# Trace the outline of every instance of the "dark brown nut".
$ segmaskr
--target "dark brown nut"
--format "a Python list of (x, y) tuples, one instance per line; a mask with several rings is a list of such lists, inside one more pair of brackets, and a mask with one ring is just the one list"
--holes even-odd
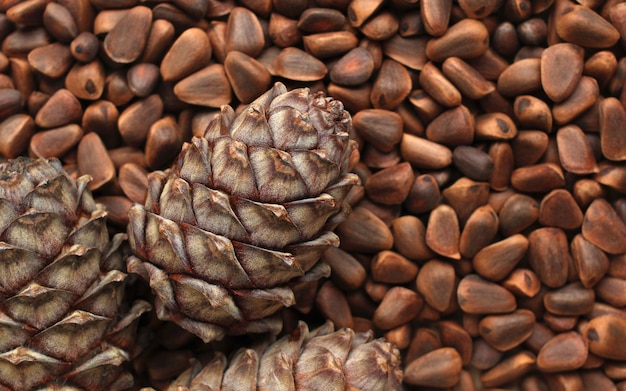
[(32, 117), (26, 114), (15, 114), (0, 122), (0, 154), (5, 157), (10, 159), (15, 158), (21, 155), (25, 152), (34, 133), (35, 127)]
[(462, 94), (462, 95), (471, 99), (480, 99), (484, 97), (495, 90), (495, 86), (487, 81), (481, 74), (470, 65), (468, 63), (457, 57), (448, 57), (442, 64), (442, 70), (444, 74), (458, 89)]
[(328, 71), (324, 63), (319, 60), (308, 53), (295, 47), (289, 47), (281, 50), (275, 60), (273, 65), (276, 75), (292, 80), (301, 81), (314, 81), (322, 79), (326, 75)]
[(565, 183), (564, 175), (560, 167), (552, 163), (542, 163), (518, 168), (512, 172), (511, 183), (514, 188), (519, 191), (529, 193), (543, 193), (548, 192), (554, 189), (563, 187)]
[(337, 84), (347, 86), (357, 86), (366, 82), (371, 76), (374, 70), (374, 61), (370, 53), (366, 50), (359, 47), (351, 50), (339, 59), (335, 65), (334, 64), (330, 71), (330, 77), (331, 81)]
[(434, 255), (425, 242), (425, 226), (418, 218), (412, 215), (403, 215), (393, 220), (391, 226), (394, 239), (394, 247), (398, 253), (412, 260), (416, 260), (420, 261), (429, 259)]
[(496, 26), (492, 34), (491, 43), (491, 48), (503, 56), (512, 56), (518, 52), (520, 44), (516, 28), (514, 24), (508, 21), (504, 21)]
[(566, 230), (571, 229), (576, 229), (581, 226), (583, 219), (583, 214), (573, 197), (571, 193), (563, 189), (555, 189), (544, 196), (540, 203), (539, 216), (539, 223), (545, 226), (562, 228)]
[(400, 35), (395, 35), (382, 43), (382, 48), (384, 55), (413, 70), (421, 70), (423, 66), (428, 60), (425, 53), (426, 45), (428, 38), (426, 37), (403, 37)]
[(520, 379), (535, 367), (536, 358), (533, 353), (526, 351), (521, 351), (501, 361), (480, 375), (480, 382), (485, 387), (497, 387), (514, 382), (518, 379)]
[(524, 235), (517, 234), (487, 246), (477, 252), (472, 261), (473, 266), (476, 273), (489, 280), (494, 281), (499, 281), (507, 277), (524, 257), (528, 248), (528, 241)]
[(575, 118), (593, 106), (598, 98), (599, 94), (599, 88), (596, 80), (587, 76), (582, 76), (571, 95), (566, 99), (554, 105), (552, 111), (554, 120), (556, 124), (566, 124), (570, 122)]
[(404, 375), (404, 380), (406, 384), (417, 386), (430, 387), (451, 387), (458, 383), (460, 374), (462, 369), (462, 359), (460, 355), (454, 348), (448, 347), (443, 347), (427, 353), (406, 364)]
[(317, 306), (321, 313), (339, 327), (346, 328), (353, 328), (353, 320), (348, 302), (343, 292), (331, 281), (326, 281), (318, 290), (315, 300)]
[(445, 257), (456, 259), (462, 258), (458, 250), (460, 234), (459, 222), (456, 213), (453, 208), (445, 204), (441, 204), (431, 211), (426, 228), (426, 243), (432, 251)]
[(531, 18), (520, 23), (517, 27), (517, 34), (521, 43), (525, 45), (532, 46), (539, 46), (544, 44), (547, 36), (547, 25), (544, 19), (538, 18)]
[(410, 362), (419, 357), (425, 354), (441, 347), (441, 342), (437, 331), (432, 328), (420, 327), (415, 330), (408, 350), (406, 356), (406, 362)]
[(129, 10), (124, 15), (107, 34), (103, 43), (103, 48), (109, 58), (117, 63), (124, 64), (133, 62), (140, 56), (144, 49), (148, 38), (152, 21), (152, 10), (144, 6), (136, 6)]
[(461, 177), (442, 192), (444, 198), (449, 205), (454, 209), (459, 220), (460, 225), (464, 225), (467, 220), (474, 211), (479, 207), (486, 204), (488, 201), (490, 188), (488, 182), (477, 182), (465, 177)]
[(251, 102), (267, 90), (271, 83), (271, 75), (263, 65), (255, 59), (243, 53), (235, 51), (231, 51), (226, 56), (224, 63), (224, 69), (234, 93), (240, 102), (246, 104)]
[(467, 16), (474, 19), (480, 19), (488, 16), (496, 10), (499, 3), (496, 1), (491, 0), (487, 1), (465, 0), (459, 0), (458, 3), (460, 7)]
[(599, 105), (600, 138), (601, 142), (601, 147), (603, 156), (610, 160), (621, 161), (626, 160), (626, 138), (620, 130), (626, 123), (626, 111), (620, 102), (614, 97), (602, 99)]
[(380, 169), (387, 168), (400, 163), (402, 159), (397, 149), (393, 149), (392, 151), (388, 152), (383, 152), (373, 146), (367, 143), (360, 154), (361, 160), (364, 164), (373, 169)]
[(147, 177), (148, 173), (145, 168), (135, 163), (130, 162), (124, 164), (119, 168), (118, 177), (120, 187), (126, 196), (132, 201), (138, 203), (144, 203), (146, 197), (148, 185)]
[(553, 102), (560, 102), (571, 95), (579, 82), (583, 72), (584, 50), (582, 47), (568, 43), (561, 43), (550, 46), (543, 51), (541, 58), (541, 82), (544, 91)]
[(388, 330), (397, 327), (410, 321), (418, 315), (423, 305), (423, 299), (415, 292), (409, 289), (399, 286), (395, 286), (388, 290), (380, 303), (373, 316), (373, 321), (375, 326), (383, 330)]
[(65, 89), (60, 89), (52, 95), (38, 112), (35, 118), (35, 124), (42, 128), (53, 128), (62, 126), (79, 121), (81, 119), (83, 112), (81, 104), (76, 97), (69, 91)]
[(402, 130), (403, 126), (402, 119), (399, 114), (388, 110), (376, 109), (366, 109), (355, 114), (353, 118), (353, 126), (357, 133), (366, 141), (376, 148), (383, 152), (391, 152), (395, 147), (402, 140), (403, 134)]
[(105, 87), (103, 93), (103, 98), (117, 106), (121, 106), (126, 104), (132, 100), (134, 96), (128, 85), (126, 74), (126, 71), (116, 71), (106, 76), (105, 81)]
[(463, 365), (469, 365), (472, 357), (472, 347), (473, 343), (472, 338), (469, 334), (457, 321), (445, 320), (437, 322), (437, 328), (439, 332), (441, 342), (443, 346), (454, 348), (460, 355), (462, 360)]
[(172, 116), (165, 116), (152, 123), (146, 136), (145, 153), (145, 158), (147, 166), (152, 169), (162, 169), (169, 166), (180, 150), (183, 142), (180, 130), (175, 120)]
[(461, 104), (461, 94), (456, 88), (431, 61), (424, 65), (419, 77), (419, 81), (422, 88), (434, 99), (443, 106), (448, 107), (454, 107)]
[(593, 318), (588, 323), (583, 332), (583, 336), (587, 340), (590, 352), (600, 357), (615, 360), (626, 360), (626, 318), (614, 315), (605, 315)]
[(356, 87), (346, 87), (335, 84), (331, 82), (327, 86), (328, 94), (338, 100), (342, 101), (346, 110), (352, 113), (356, 113), (371, 108), (371, 105), (369, 97), (371, 92), (371, 86), (368, 82)]
[(489, 113), (478, 115), (475, 119), (475, 135), (476, 139), (487, 140), (512, 140), (518, 133), (516, 125), (510, 117), (504, 113), (498, 112)]
[(207, 33), (199, 28), (191, 28), (184, 31), (173, 43), (166, 53), (160, 64), (160, 72), (164, 81), (177, 81), (209, 65), (212, 53), (211, 46)]
[(130, 89), (137, 97), (144, 98), (151, 94), (155, 90), (160, 78), (159, 69), (155, 64), (147, 63), (137, 63), (128, 69), (127, 73), (128, 85)]
[(120, 115), (118, 121), (118, 128), (121, 135), (125, 142), (132, 146), (140, 146), (145, 142), (151, 125), (161, 118), (163, 110), (163, 104), (159, 95), (154, 94), (144, 99), (138, 100), (126, 108)]
[(392, 284), (404, 284), (413, 281), (417, 275), (418, 271), (417, 265), (401, 255), (393, 251), (385, 250), (379, 253), (372, 259), (370, 268), (372, 279), (377, 282)]
[(457, 57), (465, 60), (475, 58), (480, 56), (486, 52), (489, 45), (489, 32), (483, 23), (477, 20), (471, 19), (463, 19), (447, 29), (444, 34), (436, 38), (429, 40), (426, 46), (426, 56), (432, 61), (437, 62), (441, 62), (450, 57)]
[(441, 1), (431, 0), (428, 0), (420, 2), (420, 14), (422, 18), (425, 30), (429, 35), (437, 37), (442, 35), (447, 31), (452, 9), (452, 1), (448, 0)]
[(455, 285), (455, 272), (453, 267), (450, 263), (440, 260), (434, 259), (425, 263), (418, 272), (416, 281), (417, 289), (428, 305), (429, 305), (439, 312), (443, 312), (447, 310), (454, 295)]
[(595, 285), (594, 289), (598, 297), (607, 303), (617, 308), (623, 308), (626, 304), (626, 281), (625, 279), (609, 276), (605, 276), (599, 283)]
[(174, 87), (174, 93), (178, 99), (186, 103), (208, 107), (213, 107), (217, 108), (230, 103), (232, 96), (232, 91), (223, 65), (219, 64), (212, 64), (190, 75), (176, 83)]
[(607, 87), (611, 79), (615, 74), (617, 70), (618, 62), (614, 53), (608, 50), (601, 50), (591, 55), (584, 63), (583, 74), (590, 76), (596, 79), (601, 89), (603, 89)]
[(117, 124), (119, 117), (119, 113), (117, 108), (112, 102), (104, 100), (99, 100), (86, 107), (82, 119), (82, 127), (85, 133), (96, 132), (100, 137), (107, 148), (117, 147), (121, 141), (121, 137), (118, 131)]
[(488, 153), (493, 162), (493, 171), (489, 181), (491, 188), (496, 191), (503, 191), (510, 187), (510, 177), (514, 168), (515, 164), (513, 151), (509, 143), (502, 141), (500, 142), (493, 142), (489, 148)]
[(626, 166), (606, 161), (602, 161), (598, 165), (599, 171), (593, 178), (596, 182), (623, 193), (626, 192)]
[(304, 48), (311, 54), (317, 58), (322, 59), (328, 58), (344, 54), (358, 46), (359, 40), (351, 31), (334, 31), (332, 32), (321, 32), (316, 34), (312, 34), (302, 37)]
[(448, 148), (440, 144), (412, 135), (404, 133), (400, 145), (400, 149), (402, 157), (416, 167), (422, 169), (433, 169), (435, 170), (444, 168), (448, 166), (452, 163), (452, 151)]
[(473, 345), (473, 349), (471, 363), (472, 366), (479, 370), (486, 370), (493, 367), (501, 361), (503, 354), (499, 351), (495, 349), (482, 338), (475, 338)]
[(615, 385), (611, 379), (600, 370), (590, 370), (588, 371), (584, 371), (581, 375), (583, 381), (583, 385), (584, 389), (594, 389), (598, 390), (603, 389), (614, 389)]
[(562, 316), (574, 316), (585, 315), (591, 312), (595, 298), (594, 290), (585, 287), (579, 282), (574, 282), (556, 290), (553, 290), (546, 293), (543, 299), (546, 310), (555, 315)]
[(533, 331), (530, 337), (526, 340), (524, 345), (528, 348), (535, 353), (538, 353), (543, 346), (551, 339), (555, 336), (555, 333), (546, 325), (540, 322), (536, 322), (533, 327)]
[(63, 76), (70, 68), (73, 62), (71, 52), (67, 46), (57, 42), (49, 44), (34, 49), (27, 54), (28, 62), (34, 70), (46, 76), (54, 79)]
[(323, 255), (321, 259), (327, 263), (331, 268), (331, 276), (336, 285), (347, 291), (353, 291), (363, 286), (366, 280), (367, 272), (361, 263), (355, 258), (347, 252), (338, 248), (329, 248)]
[(379, 218), (371, 212), (363, 207), (357, 206), (350, 214), (346, 220), (337, 227), (337, 233), (341, 239), (341, 248), (347, 251), (356, 251), (364, 253), (375, 253), (384, 250), (388, 250), (392, 248), (393, 244), (393, 236), (387, 225)]
[(547, 103), (531, 95), (522, 95), (515, 98), (514, 107), (515, 116), (522, 128), (529, 129), (537, 129), (549, 133), (552, 129), (552, 113)]
[(461, 279), (457, 289), (457, 298), (460, 308), (466, 313), (479, 315), (508, 313), (516, 310), (517, 306), (515, 298), (508, 290), (497, 284), (490, 282), (475, 274), (469, 274)]
[(392, 110), (401, 104), (411, 91), (412, 85), (411, 78), (406, 68), (399, 63), (391, 59), (385, 59), (382, 64), (374, 81), (370, 96), (370, 100), (373, 107), (380, 109), (385, 109)]
[(82, 32), (73, 39), (70, 44), (70, 51), (73, 58), (80, 62), (87, 63), (92, 62), (96, 57), (100, 48), (100, 42), (97, 36), (89, 32)]
[(491, 158), (488, 154), (472, 146), (461, 145), (455, 148), (453, 152), (453, 164), (459, 171), (469, 178), (478, 181), (489, 181), (492, 175), (494, 166), (493, 160)]
[(578, 276), (583, 286), (587, 288), (591, 288), (595, 285), (602, 279), (609, 269), (609, 260), (606, 254), (600, 249), (586, 240), (581, 234), (577, 234), (571, 242), (570, 249), (574, 263), (578, 272)]
[(104, 65), (97, 59), (87, 64), (75, 63), (66, 76), (65, 81), (66, 88), (74, 94), (77, 98), (88, 100), (97, 100), (102, 96), (106, 79)]
[(459, 145), (469, 145), (473, 142), (474, 136), (474, 117), (467, 107), (462, 104), (456, 107), (445, 111), (436, 117), (426, 128), (425, 134), (428, 139), (434, 142), (442, 144), (451, 147)]
[(619, 217), (612, 206), (604, 199), (597, 199), (592, 202), (585, 212), (582, 227), (582, 234), (584, 238), (609, 254), (619, 254), (626, 253), (626, 242), (623, 237), (626, 237), (626, 225), (623, 220)]
[(511, 141), (514, 157), (516, 167), (528, 166), (537, 163), (545, 153), (548, 147), (548, 143), (549, 139), (547, 134), (542, 131), (528, 130), (524, 130), (519, 132), (517, 137)]
[(95, 200), (106, 208), (107, 212), (107, 221), (112, 223), (117, 226), (124, 228), (128, 226), (129, 221), (128, 212), (134, 203), (125, 196), (102, 196), (95, 199)]
[(416, 111), (419, 117), (424, 123), (428, 123), (435, 119), (438, 115), (444, 111), (444, 108), (422, 89), (417, 89), (412, 92), (409, 96), (409, 101)]
[(556, 31), (559, 37), (568, 42), (579, 45), (585, 48), (607, 48), (612, 46), (619, 40), (620, 35), (617, 29), (608, 21), (600, 16), (593, 10), (580, 5), (573, 5), (565, 13), (554, 15)]
[(409, 346), (412, 332), (412, 328), (410, 324), (405, 324), (390, 330), (383, 334), (383, 337), (390, 343), (396, 345), (400, 349), (405, 349)]
[(74, 39), (78, 33), (78, 27), (74, 18), (68, 9), (68, 8), (59, 3), (51, 2), (46, 5), (46, 6), (42, 16), (42, 23), (46, 30), (58, 41), (62, 43), (67, 43)]
[(399, 21), (395, 14), (389, 11), (383, 11), (378, 13), (361, 25), (359, 29), (363, 35), (370, 39), (377, 41), (382, 41), (387, 39), (394, 35), (398, 32), (399, 25)]
[(537, 368), (543, 372), (563, 372), (575, 370), (581, 368), (587, 359), (588, 353), (587, 344), (579, 332), (570, 332), (559, 334), (552, 338), (542, 347), (537, 356)]
[(497, 214), (490, 205), (484, 205), (474, 210), (467, 220), (461, 233), (459, 244), (459, 251), (462, 256), (466, 258), (471, 258), (492, 241), (497, 233), (499, 225), (499, 220)]
[(477, 57), (467, 60), (467, 62), (483, 76), (488, 81), (496, 82), (503, 71), (508, 68), (509, 62), (489, 47), (483, 54)]
[(538, 219), (539, 213), (539, 203), (532, 197), (522, 194), (514, 194), (506, 200), (499, 212), (500, 229), (503, 235), (510, 236), (521, 232), (525, 229), (533, 224)]
[(530, 311), (526, 309), (520, 309), (509, 314), (501, 315), (490, 315), (483, 318), (479, 324), (479, 331), (482, 338), (498, 351), (505, 352), (510, 350), (522, 344), (532, 333), (535, 322), (535, 315)]
[(537, 58), (529, 58), (517, 61), (512, 64), (503, 71), (498, 78), (497, 83), (497, 89), (499, 93), (506, 97), (512, 97), (532, 93), (541, 90), (541, 60)]
[(301, 32), (298, 28), (298, 20), (288, 18), (278, 13), (274, 12), (270, 14), (269, 27), (269, 37), (274, 44), (281, 47), (295, 46), (301, 42), (302, 38)]
[(537, 276), (532, 270), (521, 268), (517, 268), (511, 272), (507, 279), (502, 282), (503, 286), (517, 296), (524, 296), (530, 298), (534, 297), (541, 289), (541, 282)]
[(439, 186), (435, 177), (429, 174), (424, 174), (416, 177), (405, 203), (407, 210), (415, 214), (427, 212), (435, 208), (439, 204), (441, 197)]
[(383, 5), (384, 1), (382, 0), (368, 1), (370, 0), (356, 0), (349, 3), (347, 10), (348, 19), (351, 25), (355, 27), (359, 27)]
[(229, 52), (234, 50), (242, 52), (252, 57), (258, 56), (261, 52), (265, 44), (265, 40), (262, 28), (257, 16), (251, 11), (243, 7), (235, 7), (230, 12), (226, 28), (226, 51)]
[(540, 280), (547, 286), (551, 288), (558, 288), (565, 285), (568, 276), (569, 260), (569, 248), (567, 238), (565, 232), (558, 228), (545, 227), (537, 229), (531, 232), (528, 236), (529, 245), (527, 258), (531, 267), (537, 274)]
[(383, 169), (370, 176), (365, 183), (365, 190), (368, 197), (373, 201), (385, 205), (394, 205), (401, 204), (407, 197), (414, 181), (414, 174), (410, 164), (405, 161), (397, 165)]
[(89, 189), (93, 191), (112, 181), (116, 173), (114, 165), (107, 152), (106, 148), (96, 133), (89, 133), (82, 137), (77, 149), (77, 153), (78, 171), (79, 175), (91, 175), (92, 180), (88, 185)]
[(63, 156), (79, 143), (84, 133), (80, 126), (73, 124), (35, 133), (30, 140), (29, 153), (37, 157), (49, 158), (54, 157), (59, 157)]
[(159, 19), (153, 21), (145, 48), (139, 60), (141, 62), (158, 63), (163, 57), (165, 52), (169, 49), (175, 34), (175, 30), (172, 23), (164, 19)]
[(389, 284), (378, 283), (369, 278), (367, 278), (364, 286), (364, 290), (367, 294), (370, 300), (376, 303), (380, 303), (390, 288)]
[(8, 57), (17, 56), (25, 56), (32, 50), (50, 43), (50, 38), (46, 31), (41, 27), (34, 27), (30, 28), (24, 28), (16, 29), (4, 38), (2, 44), (2, 50)]
[(558, 130), (556, 138), (559, 159), (563, 168), (567, 171), (577, 174), (591, 174), (599, 171), (596, 162), (594, 152), (590, 143), (584, 132), (577, 125), (566, 125)]
[(297, 27), (304, 32), (311, 33), (333, 31), (339, 30), (343, 28), (346, 21), (346, 18), (342, 12), (338, 10), (330, 8), (319, 8), (315, 7), (313, 8), (309, 8), (303, 11), (300, 15), (297, 23)]

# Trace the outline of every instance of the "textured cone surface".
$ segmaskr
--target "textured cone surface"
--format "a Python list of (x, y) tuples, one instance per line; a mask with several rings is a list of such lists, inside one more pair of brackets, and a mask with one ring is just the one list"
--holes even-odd
[(197, 137), (185, 145), (171, 168), (164, 172), (154, 172), (149, 177), (148, 195), (144, 206), (136, 205), (130, 210), (129, 239), (134, 255), (127, 260), (128, 270), (148, 280), (155, 294), (155, 308), (160, 319), (173, 321), (207, 342), (222, 338), (225, 333), (278, 332), (282, 325), (276, 314), (279, 309), (295, 304), (292, 288), (309, 273), (324, 275), (319, 269), (328, 267), (317, 262), (326, 248), (338, 245), (338, 237), (332, 232), (344, 210), (343, 201), (350, 188), (359, 181), (357, 176), (348, 172), (349, 157), (356, 144), (348, 138), (352, 120), (339, 101), (305, 89), (288, 91), (278, 82), (274, 87), (249, 105), (237, 116), (229, 105), (222, 107), (221, 112), (209, 125), (203, 137)]
[(58, 389), (61, 385), (73, 390), (124, 389), (132, 385), (132, 377), (123, 370), (122, 364), (129, 359), (129, 351), (139, 315), (149, 309), (148, 303), (139, 302), (125, 313), (121, 311), (126, 274), (112, 266), (118, 264), (119, 248), (125, 235), (117, 235), (110, 242), (106, 224), (106, 213), (93, 199), (87, 187), (90, 178), (82, 177), (75, 181), (64, 172), (58, 160), (18, 158), (0, 164), (0, 390)]
[(401, 389), (403, 373), (402, 374), (400, 354), (397, 348), (382, 339), (373, 339), (372, 332), (364, 333), (356, 333), (350, 329), (341, 329), (336, 332), (330, 322), (310, 332), (304, 322), (300, 322), (293, 332), (272, 343), (265, 342), (250, 348), (242, 348), (235, 352), (228, 361), (222, 353), (217, 353), (213, 359), (203, 366), (197, 361), (165, 390), (168, 391), (237, 390), (282, 391), (309, 390), (314, 391), (342, 391), (346, 390), (375, 391), (393, 391)]

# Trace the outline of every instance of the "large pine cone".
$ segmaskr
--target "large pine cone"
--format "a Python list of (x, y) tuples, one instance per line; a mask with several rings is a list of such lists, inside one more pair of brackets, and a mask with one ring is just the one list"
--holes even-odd
[(125, 235), (118, 235), (110, 241), (106, 225), (106, 212), (95, 203), (86, 186), (91, 178), (84, 176), (75, 181), (64, 172), (58, 160), (19, 158), (0, 164), (0, 390), (58, 389), (61, 385), (72, 390), (122, 390), (132, 385), (133, 378), (123, 370), (122, 364), (127, 361), (139, 315), (151, 308), (147, 302), (139, 302), (124, 315), (121, 311), (125, 286), (126, 274), (115, 267), (123, 267), (123, 258), (117, 250)]
[(204, 137), (196, 137), (186, 144), (170, 170), (150, 174), (146, 206), (134, 205), (130, 212), (129, 239), (135, 256), (128, 258), (128, 269), (148, 280), (155, 294), (155, 306), (159, 319), (173, 321), (207, 342), (222, 338), (225, 333), (278, 332), (283, 325), (276, 311), (295, 302), (292, 288), (298, 279), (305, 280), (321, 276), (318, 260), (327, 247), (338, 245), (340, 239), (331, 231), (339, 222), (345, 196), (359, 178), (348, 172), (349, 159), (357, 144), (348, 138), (352, 120), (339, 101), (305, 89), (287, 91), (284, 85), (278, 84), (252, 103), (237, 116), (229, 105), (209, 124)]
[(298, 390), (321, 391), (400, 391), (403, 377), (399, 349), (381, 339), (373, 339), (371, 331), (366, 333), (356, 333), (350, 329), (333, 330), (332, 323), (328, 322), (310, 333), (305, 323), (300, 322), (297, 328), (290, 334), (270, 344), (262, 343), (252, 348), (239, 348), (228, 363), (223, 353), (216, 353), (214, 358), (204, 366), (195, 361), (190, 369), (181, 374), (165, 391), (197, 391), (201, 390), (292, 391)]

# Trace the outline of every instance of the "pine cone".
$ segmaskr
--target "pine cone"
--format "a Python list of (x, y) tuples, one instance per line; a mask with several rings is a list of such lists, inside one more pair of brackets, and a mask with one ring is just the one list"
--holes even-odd
[(147, 302), (139, 302), (124, 315), (120, 312), (127, 274), (113, 267), (123, 265), (118, 249), (126, 234), (117, 235), (110, 242), (106, 224), (106, 212), (95, 203), (87, 187), (90, 177), (84, 176), (75, 181), (64, 172), (58, 160), (18, 158), (0, 164), (0, 390), (55, 389), (61, 385), (73, 390), (112, 390), (125, 389), (132, 385), (132, 376), (122, 370), (121, 364), (128, 360), (130, 348), (139, 315), (151, 308)]
[(401, 389), (403, 375), (401, 367), (400, 354), (397, 348), (382, 339), (373, 340), (373, 332), (357, 333), (350, 329), (334, 331), (333, 324), (329, 322), (311, 332), (303, 321), (292, 333), (271, 344), (264, 343), (252, 348), (238, 349), (228, 363), (223, 353), (216, 353), (214, 358), (204, 366), (194, 360), (192, 367), (182, 374), (165, 391), (194, 391), (198, 390), (277, 391), (299, 390), (320, 391), (393, 391)]
[(135, 256), (128, 258), (128, 269), (148, 280), (156, 296), (155, 305), (159, 319), (173, 321), (207, 342), (222, 338), (226, 332), (236, 334), (280, 331), (282, 323), (276, 311), (295, 302), (293, 290), (299, 280), (310, 281), (311, 274), (318, 279), (329, 272), (328, 266), (317, 263), (321, 255), (328, 247), (338, 245), (340, 239), (331, 231), (339, 223), (345, 195), (359, 179), (348, 171), (349, 159), (357, 144), (348, 138), (352, 120), (339, 101), (305, 89), (287, 91), (284, 85), (278, 84), (252, 103), (239, 116), (227, 105), (209, 125), (203, 137), (196, 137), (185, 145), (169, 171), (151, 173), (145, 207), (136, 204), (130, 211), (129, 240)]

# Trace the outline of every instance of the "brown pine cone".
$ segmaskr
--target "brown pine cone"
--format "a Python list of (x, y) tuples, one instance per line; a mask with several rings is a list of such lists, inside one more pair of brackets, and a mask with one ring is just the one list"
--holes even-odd
[(129, 238), (134, 255), (127, 260), (128, 269), (147, 280), (155, 293), (155, 306), (159, 319), (174, 321), (206, 342), (222, 338), (224, 334), (254, 333), (280, 330), (282, 323), (276, 312), (285, 306), (294, 305), (293, 287), (300, 280), (318, 279), (329, 272), (328, 266), (317, 263), (321, 255), (328, 247), (338, 245), (339, 239), (332, 231), (341, 219), (345, 195), (359, 181), (357, 176), (348, 172), (350, 156), (356, 149), (356, 143), (348, 138), (352, 120), (339, 101), (305, 89), (288, 91), (279, 82), (274, 87), (252, 103), (237, 116), (229, 105), (209, 124), (204, 137), (197, 137), (185, 145), (170, 171), (151, 173), (146, 206), (134, 205), (130, 212)]
[(75, 181), (64, 172), (58, 160), (18, 158), (0, 164), (0, 390), (24, 391), (34, 389), (115, 390), (127, 389), (133, 382), (132, 376), (124, 371), (122, 364), (128, 360), (139, 316), (150, 308), (149, 303), (139, 301), (130, 309), (124, 307), (123, 299), (127, 274), (115, 268), (123, 265), (118, 249), (126, 234), (118, 234), (110, 242), (106, 224), (106, 212), (93, 199), (87, 187), (90, 177), (84, 176)]

